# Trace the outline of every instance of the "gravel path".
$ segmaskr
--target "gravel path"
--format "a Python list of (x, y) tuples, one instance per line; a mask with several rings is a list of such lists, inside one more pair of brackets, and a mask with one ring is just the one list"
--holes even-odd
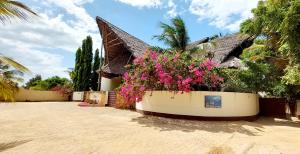
[(135, 153), (140, 154), (144, 153), (149, 154), (164, 154), (168, 153), (172, 154), (207, 153), (210, 151), (216, 152), (221, 151), (229, 153), (259, 153), (263, 154), (270, 153), (300, 153), (300, 123), (281, 120), (276, 120), (268, 118), (261, 118), (257, 121), (253, 123), (249, 122), (203, 122), (195, 121), (175, 120), (153, 117), (144, 117), (135, 112), (115, 109), (111, 108), (82, 108), (77, 106), (78, 103), (67, 102), (69, 103), (28, 103), (0, 104), (0, 153), (17, 153), (24, 154), (47, 153), (51, 154), (68, 153), (91, 154), (89, 153), (110, 154)]

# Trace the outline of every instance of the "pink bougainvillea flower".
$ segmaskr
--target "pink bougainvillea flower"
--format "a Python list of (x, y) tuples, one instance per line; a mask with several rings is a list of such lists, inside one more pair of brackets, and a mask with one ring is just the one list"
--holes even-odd
[(137, 58), (132, 62), (136, 65), (140, 65), (144, 66), (144, 58), (143, 57), (139, 57)]
[(177, 62), (180, 56), (179, 52), (178, 54), (177, 52), (174, 58), (173, 57), (173, 62)]
[(134, 60), (132, 67), (134, 70), (125, 73), (123, 77), (124, 81), (125, 81), (120, 89), (120, 95), (129, 102), (132, 103), (141, 101), (147, 89), (156, 90), (179, 91), (184, 92), (188, 92), (203, 85), (214, 88), (220, 87), (220, 85), (224, 79), (218, 75), (218, 71), (215, 71), (216, 65), (214, 62), (208, 59), (201, 62), (197, 62), (184, 59), (185, 56), (181, 56), (181, 54), (177, 53), (159, 54), (153, 51), (147, 51), (142, 58), (138, 58)]
[(166, 63), (167, 61), (168, 63), (168, 57), (163, 57), (162, 60), (162, 62)]
[(188, 70), (193, 70), (195, 66), (196, 65), (192, 64), (188, 67), (190, 69)]
[(158, 53), (154, 51), (151, 51), (150, 54), (150, 58), (154, 61), (156, 61), (158, 58)]
[(212, 60), (208, 59), (206, 60), (203, 62), (202, 61), (201, 67), (205, 68), (209, 71), (212, 71), (214, 67), (215, 69), (216, 65)]
[(161, 71), (162, 69), (162, 65), (158, 63), (155, 65), (155, 67), (157, 71)]
[(125, 72), (123, 76), (124, 80), (127, 81), (129, 80), (129, 76), (128, 72)]
[(143, 81), (147, 80), (147, 76), (146, 73), (142, 73), (141, 80)]
[(141, 86), (139, 90), (143, 92), (143, 90), (144, 92), (146, 88), (144, 87), (146, 86)]

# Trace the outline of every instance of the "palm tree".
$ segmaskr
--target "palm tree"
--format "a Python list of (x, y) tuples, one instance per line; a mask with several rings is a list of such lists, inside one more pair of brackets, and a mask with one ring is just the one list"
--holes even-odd
[[(16, 69), (12, 69), (9, 65), (2, 63), (2, 61), (0, 61), (0, 99), (2, 99), (5, 101), (14, 101), (14, 94), (18, 89), (17, 82), (20, 82), (24, 80), (18, 76), (23, 75), (23, 72), (19, 71), (19, 70), (23, 70), (24, 71), (27, 69), (22, 66), (17, 71)], [(20, 64), (14, 64), (13, 65), (17, 66)], [(13, 63), (15, 63), (14, 60)]]
[(163, 41), (164, 43), (172, 48), (177, 49), (175, 50), (185, 51), (189, 41), (189, 37), (186, 29), (184, 21), (179, 16), (172, 19), (171, 20), (172, 25), (169, 25), (165, 23), (160, 22), (160, 26), (163, 30), (163, 34), (154, 36), (155, 39), (156, 37), (159, 41)]
[[(24, 81), (19, 76), (24, 75), (22, 74), (30, 71), (26, 68), (26, 67), (11, 59), (2, 55), (0, 55), (0, 100), (9, 101), (14, 101), (14, 94), (18, 89), (18, 87), (16, 83), (19, 82)], [(13, 67), (14, 69), (10, 68)]]
[(29, 16), (29, 15), (33, 15), (37, 16), (37, 14), (28, 7), (22, 3), (17, 1), (9, 0), (0, 0), (0, 21), (3, 23), (7, 22), (5, 21), (9, 21), (13, 18), (16, 18), (24, 20), (27, 20)]
[[(21, 75), (26, 72), (30, 72), (29, 71), (26, 67), (15, 61), (1, 54), (0, 55), (0, 99), (4, 99), (6, 101), (13, 101), (14, 99), (14, 94), (17, 90), (18, 88), (16, 82), (17, 82), (23, 79), (15, 76), (20, 75)], [(37, 16), (37, 14), (28, 7), (22, 3), (17, 1), (9, 0), (0, 0), (0, 20), (3, 24), (8, 21), (9, 21), (14, 18), (15, 18), (23, 20), (27, 20), (29, 16), (29, 15), (33, 15)], [(14, 67), (15, 69), (16, 70), (11, 70), (10, 66)]]

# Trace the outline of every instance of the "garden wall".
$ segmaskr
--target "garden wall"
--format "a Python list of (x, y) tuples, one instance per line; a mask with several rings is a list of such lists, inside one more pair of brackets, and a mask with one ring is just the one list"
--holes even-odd
[(101, 92), (97, 91), (95, 92), (85, 92), (85, 101), (91, 103), (91, 104), (95, 104), (99, 106), (105, 106), (107, 104), (108, 100), (108, 92), (100, 91)]
[[(259, 112), (259, 102), (258, 95), (254, 94), (244, 93), (218, 92), (205, 92), (201, 91), (179, 94), (181, 93), (175, 94), (171, 92), (163, 91), (153, 91), (152, 93), (147, 91), (143, 98), (143, 101), (136, 103), (136, 107), (137, 111), (145, 114), (149, 114), (161, 116), (179, 118), (183, 118), (205, 120), (255, 120)], [(211, 102), (215, 97), (220, 99), (218, 103)]]
[(59, 93), (54, 91), (43, 91), (29, 90), (21, 88), (20, 88), (18, 92), (15, 95), (15, 101), (18, 102), (33, 102), (50, 101), (68, 101), (68, 96), (63, 96)]

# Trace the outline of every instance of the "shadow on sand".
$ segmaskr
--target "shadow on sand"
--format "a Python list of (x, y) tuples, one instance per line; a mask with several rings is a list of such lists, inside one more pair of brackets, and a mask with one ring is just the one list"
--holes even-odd
[(24, 140), (20, 141), (17, 141), (5, 143), (0, 143), (0, 152), (4, 152), (5, 151), (16, 147), (31, 141), (32, 140)]
[[(172, 119), (159, 117), (151, 116), (144, 116), (132, 119), (133, 122), (137, 122), (145, 127), (154, 127), (160, 130), (161, 131), (168, 131), (177, 130), (185, 132), (191, 132), (199, 130), (206, 131), (214, 133), (221, 132), (230, 133), (237, 132), (243, 134), (249, 135), (250, 136), (254, 136), (258, 135), (259, 132), (263, 132), (263, 130), (261, 126), (255, 123), (240, 121), (229, 122), (225, 121), (196, 121), (188, 120)], [(246, 125), (256, 128), (255, 130), (250, 130), (244, 127), (242, 127)]]
[(136, 122), (144, 127), (153, 127), (161, 131), (170, 131), (177, 130), (185, 132), (202, 131), (206, 131), (214, 133), (222, 132), (229, 133), (233, 133), (235, 132), (251, 136), (258, 136), (264, 132), (264, 126), (285, 126), (296, 127), (300, 128), (300, 123), (291, 121), (275, 121), (274, 118), (261, 118), (254, 122), (240, 121), (198, 121), (186, 120), (172, 119), (160, 117), (150, 116), (144, 116), (132, 119), (132, 122)]

